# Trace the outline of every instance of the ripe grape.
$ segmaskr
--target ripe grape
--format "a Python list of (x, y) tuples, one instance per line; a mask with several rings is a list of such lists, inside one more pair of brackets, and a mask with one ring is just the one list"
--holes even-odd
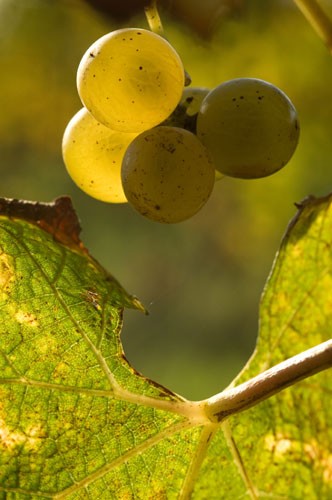
[(163, 37), (144, 29), (129, 28), (116, 30), (98, 39), (85, 53), (78, 68), (77, 79), (78, 92), (83, 103), (98, 121), (111, 128), (125, 132), (141, 132), (159, 124), (169, 116), (175, 108), (180, 100), (184, 84), (184, 70), (180, 57), (171, 45)]
[(188, 131), (177, 127), (160, 126), (151, 130), (143, 132), (132, 141), (125, 154), (122, 166), (122, 180), (124, 191), (128, 200), (138, 212), (152, 220), (165, 223), (174, 223), (182, 221), (194, 215), (207, 201), (213, 189), (215, 174), (214, 165), (208, 152), (195, 135)]
[(68, 172), (74, 182), (85, 192), (98, 200), (115, 203), (122, 203), (127, 201), (122, 188), (121, 177), (121, 164), (126, 148), (137, 135), (133, 133), (125, 133), (112, 130), (96, 121), (84, 107), (71, 119), (65, 131), (62, 144), (63, 158)]
[(279, 89), (267, 82), (258, 79), (246, 78), (240, 78), (223, 83), (210, 92), (203, 101), (197, 119), (197, 135), (212, 155), (217, 170), (228, 176), (244, 178), (257, 178), (270, 175), (282, 168), (290, 160), (297, 146), (299, 135), (299, 124), (296, 110), (288, 97)]

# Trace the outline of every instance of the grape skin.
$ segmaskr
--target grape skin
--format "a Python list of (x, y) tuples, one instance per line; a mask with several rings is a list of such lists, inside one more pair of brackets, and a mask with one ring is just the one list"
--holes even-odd
[(164, 223), (176, 223), (187, 219), (199, 211), (208, 199), (214, 186), (215, 172), (214, 165), (208, 152), (193, 133), (180, 128), (165, 126), (160, 126), (140, 134), (129, 146), (124, 157), (122, 167), (122, 178), (123, 188), (128, 200), (139, 213), (152, 220)]
[(123, 157), (127, 147), (137, 134), (114, 131), (97, 122), (86, 109), (82, 108), (70, 121), (67, 126), (63, 137), (62, 146), (63, 158), (68, 172), (73, 181), (86, 193), (99, 200), (112, 203), (123, 203), (127, 200), (122, 188), (121, 177), (121, 166)]
[(196, 118), (202, 102), (205, 97), (209, 92), (209, 89), (198, 87), (188, 87), (183, 90), (183, 93), (181, 99), (178, 105), (171, 115), (161, 124), (164, 126), (172, 126), (186, 129), (193, 133), (196, 133)]
[(179, 105), (185, 106), (187, 115), (192, 116), (196, 115), (199, 111), (203, 100), (210, 91), (210, 89), (202, 87), (185, 87), (183, 91), (182, 97)]
[(117, 30), (105, 35), (92, 44), (83, 57), (79, 65), (77, 76), (77, 86), (80, 97), (83, 103), (99, 122), (116, 130), (127, 132), (141, 132), (159, 124), (169, 116), (175, 108), (180, 100), (184, 84), (184, 70), (180, 57), (171, 45), (163, 38), (149, 30), (131, 28)]
[(210, 92), (203, 101), (197, 119), (197, 135), (212, 154), (217, 170), (228, 176), (244, 178), (257, 178), (271, 175), (286, 165), (295, 151), (299, 137), (299, 125), (296, 110), (290, 100), (281, 90), (269, 83), (262, 80), (249, 78), (241, 78), (225, 82), (220, 85)]

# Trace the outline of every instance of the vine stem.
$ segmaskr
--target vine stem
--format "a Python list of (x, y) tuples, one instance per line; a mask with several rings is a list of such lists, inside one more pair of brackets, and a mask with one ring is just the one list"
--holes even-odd
[[(145, 14), (149, 27), (151, 31), (166, 39), (162, 22), (158, 11), (157, 2), (159, 0), (151, 0), (144, 8)], [(188, 72), (184, 69), (185, 82), (184, 83), (185, 86), (189, 86), (191, 83), (191, 78)]]
[(145, 11), (145, 15), (151, 31), (161, 36), (164, 36), (164, 31), (161, 19), (159, 15), (158, 9), (157, 6), (157, 0), (150, 0), (149, 4), (145, 6), (144, 11)]
[(326, 45), (328, 49), (332, 55), (332, 22), (327, 14), (316, 0), (294, 0), (294, 2), (301, 11), (316, 32)]
[(302, 380), (328, 368), (332, 367), (332, 340), (329, 340), (316, 346), (282, 362), (244, 383), (236, 387), (228, 389), (199, 403), (205, 406), (205, 413), (212, 422), (220, 422), (230, 415), (243, 411), (278, 393), (282, 390)]

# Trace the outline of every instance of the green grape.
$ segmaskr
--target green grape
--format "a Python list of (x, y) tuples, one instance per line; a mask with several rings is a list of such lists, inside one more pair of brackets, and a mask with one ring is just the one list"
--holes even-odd
[(180, 100), (184, 84), (184, 70), (180, 57), (171, 45), (162, 37), (150, 31), (144, 29), (128, 28), (114, 31), (98, 39), (85, 53), (80, 63), (77, 75), (77, 86), (80, 97), (84, 105), (98, 121), (111, 128), (125, 132), (141, 132), (159, 124), (169, 116), (175, 108)]
[(194, 116), (199, 112), (200, 108), (202, 102), (206, 96), (210, 91), (210, 89), (202, 87), (185, 87), (183, 91), (182, 98), (179, 104), (184, 106), (186, 110), (186, 114), (189, 116)]
[(114, 131), (96, 121), (84, 107), (71, 119), (66, 128), (63, 138), (62, 147), (64, 163), (71, 178), (84, 192), (97, 199), (105, 202), (122, 203), (127, 201), (122, 188), (121, 177), (121, 165), (126, 148), (138, 134)]
[(183, 128), (191, 132), (196, 133), (196, 120), (198, 111), (203, 100), (209, 92), (209, 89), (198, 87), (188, 87), (183, 90), (183, 93), (181, 99), (178, 105), (173, 112), (162, 124), (163, 125)]
[(208, 152), (194, 134), (181, 128), (161, 126), (142, 133), (133, 140), (127, 149), (122, 164), (122, 180), (124, 191), (128, 200), (138, 212), (150, 219), (164, 223), (176, 223), (189, 218), (199, 211), (208, 199), (214, 186), (215, 172), (214, 165)]
[[(187, 120), (184, 124), (184, 128), (193, 132), (196, 133), (196, 125), (197, 115), (200, 109), (202, 103), (204, 99), (210, 91), (210, 89), (203, 87), (185, 87), (182, 96), (179, 106), (183, 106), (185, 110), (185, 113)], [(217, 181), (224, 177), (218, 170), (215, 170), (215, 180)], [(186, 123), (188, 124), (189, 122), (193, 125), (187, 128)]]
[(296, 148), (299, 137), (299, 125), (296, 110), (290, 100), (282, 91), (271, 84), (258, 79), (246, 78), (240, 78), (223, 83), (210, 92), (203, 101), (197, 119), (197, 134), (201, 141), (209, 150), (214, 160), (216, 168), (223, 174), (234, 177), (247, 178), (257, 178), (270, 175), (285, 166), (292, 156)]

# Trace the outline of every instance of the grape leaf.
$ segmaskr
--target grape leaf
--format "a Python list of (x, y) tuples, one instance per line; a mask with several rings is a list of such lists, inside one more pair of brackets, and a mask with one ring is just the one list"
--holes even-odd
[[(138, 300), (130, 296), (90, 255), (79, 239), (79, 226), (68, 198), (60, 198), (52, 204), (37, 204), (0, 200), (0, 297), (1, 312), (0, 341), (0, 498), (137, 499), (225, 499), (270, 497), (271, 498), (332, 498), (331, 408), (330, 401), (332, 386), (331, 374), (323, 372), (284, 391), (257, 406), (218, 422), (209, 420), (206, 410), (208, 400), (197, 402), (188, 401), (136, 372), (125, 359), (120, 339), (123, 307), (143, 309)], [(284, 239), (265, 290), (261, 305), (259, 338), (256, 351), (234, 384), (239, 384), (280, 361), (329, 338), (331, 329), (331, 258), (332, 224), (331, 196), (323, 199), (310, 199), (301, 206)]]

